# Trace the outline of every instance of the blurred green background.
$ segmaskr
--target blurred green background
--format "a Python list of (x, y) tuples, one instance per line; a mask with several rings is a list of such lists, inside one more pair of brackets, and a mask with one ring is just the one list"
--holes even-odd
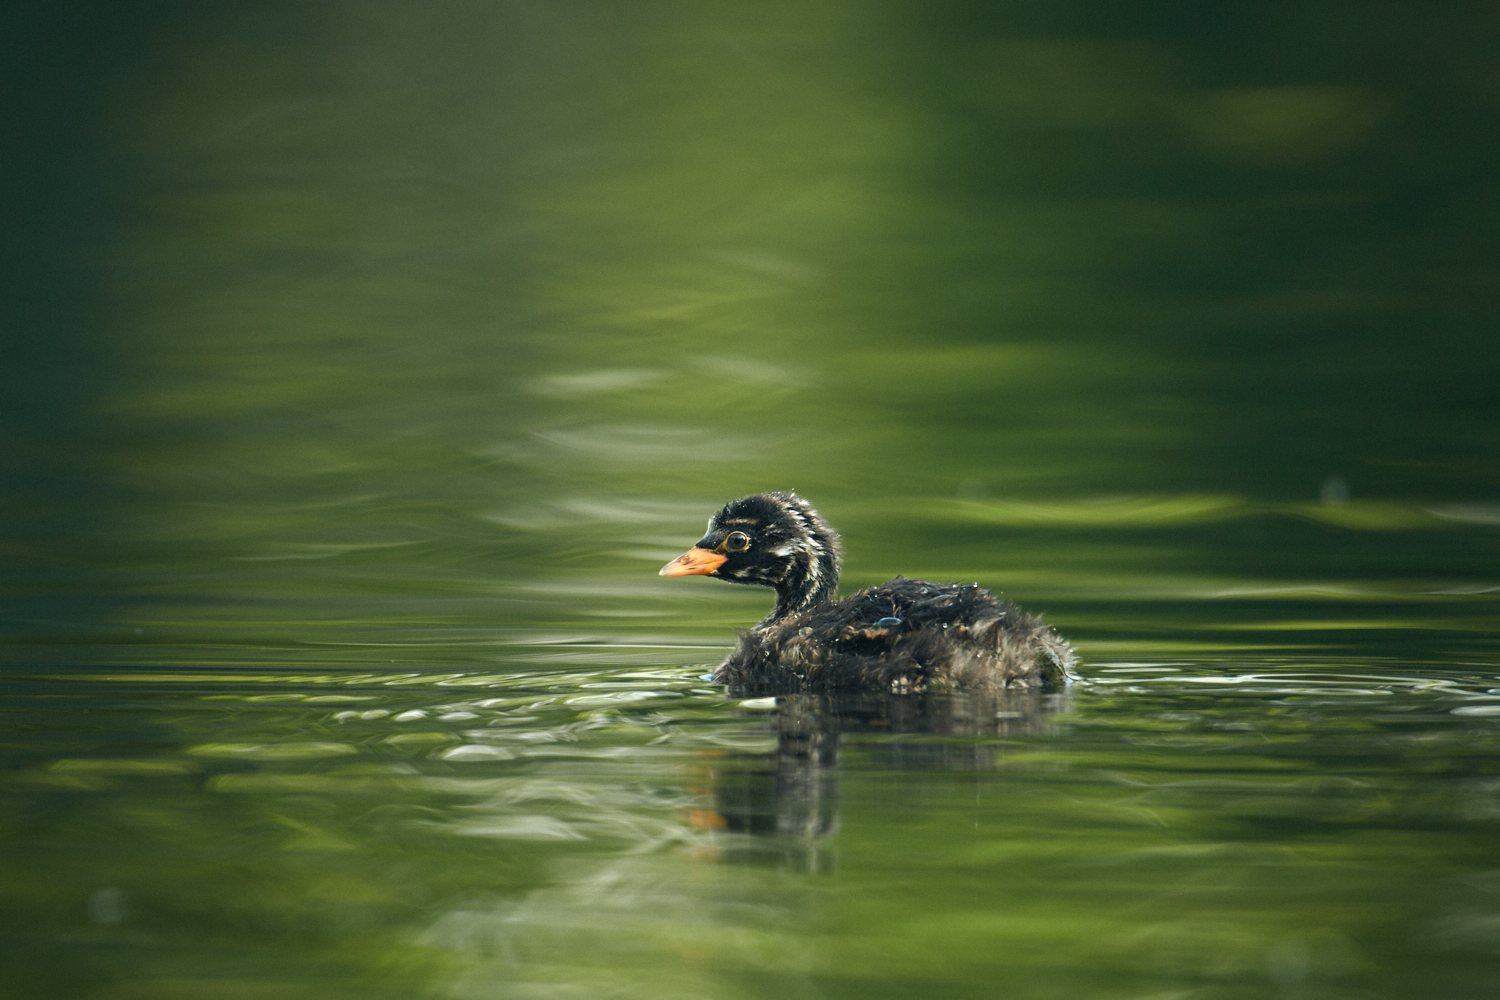
[(1500, 356), (1493, 327), (1500, 269), (1500, 15), (1482, 5), (1316, 3), (1223, 9), (1188, 3), (370, 4), (16, 5), (5, 33), (8, 318), (3, 349), (6, 629), (25, 635), (138, 623), (141, 600), (470, 592), (484, 578), (643, 573), (725, 498), (769, 487), (801, 490), (849, 534), (851, 573), (1005, 570), (1075, 595), (1114, 574), (1299, 577), (1321, 572), (1489, 579), (1500, 507)]
[[(177, 998), (993, 997), (1212, 998), (1493, 997), (1498, 973), (1500, 557), (1500, 7), (1476, 3), (896, 2), (186, 2), (6, 4), (0, 18), (3, 333), (0, 366), (0, 997)], [(803, 492), (846, 536), (846, 590), (897, 574), (985, 584), (1046, 615), (1082, 652), (1081, 678), (1063, 697), (1007, 709), (895, 704), (925, 726), (819, 721), (819, 752), (791, 751), (775, 705), (732, 700), (701, 677), (770, 602), (767, 592), (656, 575), (726, 499), (769, 488)]]

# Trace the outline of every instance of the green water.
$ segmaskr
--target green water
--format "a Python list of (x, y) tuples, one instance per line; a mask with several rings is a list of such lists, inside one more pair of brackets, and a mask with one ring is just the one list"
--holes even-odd
[[(89, 998), (592, 997), (1489, 998), (1500, 985), (1500, 360), (1494, 327), (1500, 275), (1500, 21), (1478, 9), (1328, 4), (1238, 12), (1171, 3), (626, 5), (578, 3), (89, 5), (6, 15), (7, 326), (0, 342), (0, 996)], [(845, 591), (899, 574), (985, 585), (1046, 616), (1080, 651), (1079, 680), (1062, 694), (1027, 698), (734, 699), (704, 677), (771, 602), (769, 592), (656, 575), (726, 499), (767, 488), (799, 490), (845, 535)]]

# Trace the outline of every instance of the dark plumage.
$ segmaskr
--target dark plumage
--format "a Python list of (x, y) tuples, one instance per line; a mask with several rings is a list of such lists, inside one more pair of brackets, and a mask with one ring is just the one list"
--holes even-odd
[(841, 557), (838, 536), (805, 500), (793, 493), (775, 492), (746, 497), (728, 504), (710, 520), (707, 533), (694, 548), (662, 569), (662, 576), (709, 575), (732, 582), (772, 587), (778, 596), (774, 610), (755, 627), (741, 632), (738, 647), (716, 671), (714, 680), (741, 689), (788, 691), (872, 690), (899, 693), (1057, 687), (1066, 682), (1075, 657), (1066, 642), (1034, 616), (974, 585), (936, 584), (899, 577), (839, 602), (835, 600)]

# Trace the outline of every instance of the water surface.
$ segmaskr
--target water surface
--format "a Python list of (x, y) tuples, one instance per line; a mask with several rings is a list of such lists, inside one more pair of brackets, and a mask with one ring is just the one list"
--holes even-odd
[[(577, 3), (218, 5), (29, 14), (7, 38), (21, 91), (7, 163), (18, 206), (6, 273), (14, 330), (3, 338), (0, 546), (1, 991), (18, 996), (137, 997), (1491, 997), (1500, 981), (1500, 462), (1500, 354), (1494, 346), (1500, 105), (1493, 16), (1389, 4), (1378, 17), (1326, 2), (1248, 15), (1173, 4), (771, 4), (755, 10)], [(735, 495), (799, 489), (845, 534), (845, 590), (905, 575), (983, 584), (1046, 616), (1081, 652), (1078, 682), (1046, 698), (737, 698), (704, 679), (770, 594), (657, 573)]]

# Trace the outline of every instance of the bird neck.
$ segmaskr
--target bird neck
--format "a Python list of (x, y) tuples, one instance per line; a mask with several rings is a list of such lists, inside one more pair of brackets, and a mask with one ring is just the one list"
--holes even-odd
[(770, 615), (760, 623), (760, 627), (779, 623), (794, 614), (831, 601), (836, 595), (840, 568), (835, 551), (825, 551), (818, 554), (804, 553), (788, 567), (787, 572), (774, 586), (777, 597), (776, 605)]

